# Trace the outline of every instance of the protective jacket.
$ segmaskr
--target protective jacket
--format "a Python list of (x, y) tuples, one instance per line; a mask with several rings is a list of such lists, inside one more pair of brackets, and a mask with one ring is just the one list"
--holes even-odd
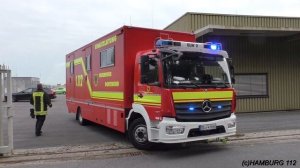
[(51, 101), (47, 93), (42, 90), (38, 90), (34, 92), (33, 92), (32, 96), (30, 100), (30, 105), (31, 103), (34, 107), (34, 114), (37, 116), (47, 115), (47, 106), (51, 104)]

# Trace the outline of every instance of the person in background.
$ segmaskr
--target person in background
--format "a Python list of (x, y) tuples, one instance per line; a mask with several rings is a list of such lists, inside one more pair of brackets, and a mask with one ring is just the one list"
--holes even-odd
[(41, 136), (42, 132), (41, 130), (43, 125), (46, 118), (47, 112), (47, 106), (52, 107), (51, 100), (49, 97), (49, 96), (43, 89), (43, 88), (42, 84), (37, 84), (37, 90), (33, 92), (30, 100), (30, 104), (33, 105), (34, 115), (36, 118), (36, 123), (35, 132), (36, 136)]

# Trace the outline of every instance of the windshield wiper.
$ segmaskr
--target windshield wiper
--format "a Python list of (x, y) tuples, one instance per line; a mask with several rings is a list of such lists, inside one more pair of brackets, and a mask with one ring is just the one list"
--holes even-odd
[(182, 52), (170, 50), (165, 50), (161, 49), (162, 53), (163, 52), (171, 53), (165, 57), (164, 57), (161, 59), (162, 61), (168, 58), (172, 57), (176, 55), (178, 55), (178, 59), (179, 58), (184, 54)]
[(200, 85), (199, 85), (193, 82), (189, 83), (192, 84), (199, 88), (202, 86)]
[(198, 87), (197, 85), (183, 84), (174, 84), (170, 85), (167, 85), (167, 87), (172, 88), (181, 88), (185, 89), (190, 88), (195, 88), (195, 86)]
[(190, 83), (191, 84), (192, 84), (199, 88), (203, 87), (206, 88), (212, 87), (217, 88), (227, 88), (230, 86), (225, 83), (216, 83), (204, 84)]
[(204, 84), (192, 82), (188, 83), (180, 83), (176, 84), (168, 85), (168, 87), (185, 88), (212, 88), (210, 87), (217, 88), (227, 88), (229, 87), (228, 83), (222, 83), (224, 82), (216, 83)]

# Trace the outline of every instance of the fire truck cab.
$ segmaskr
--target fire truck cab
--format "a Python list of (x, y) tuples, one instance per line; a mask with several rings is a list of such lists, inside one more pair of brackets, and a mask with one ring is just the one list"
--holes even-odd
[(117, 30), (67, 55), (67, 80), (67, 93), (66, 98), (69, 112), (76, 113), (76, 119), (83, 125), (90, 121), (98, 123), (128, 134), (129, 139), (136, 148), (143, 149), (148, 149), (155, 143), (179, 143), (227, 137), (236, 133), (236, 118), (235, 114), (236, 100), (235, 94), (232, 84), (234, 77), (233, 67), (226, 51), (222, 50), (222, 45), (218, 43), (195, 43), (195, 35), (188, 33), (174, 32), (123, 26)]

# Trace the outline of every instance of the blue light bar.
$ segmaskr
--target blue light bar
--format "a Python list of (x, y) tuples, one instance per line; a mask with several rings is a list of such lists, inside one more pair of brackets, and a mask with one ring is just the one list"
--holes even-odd
[(157, 48), (161, 48), (171, 46), (181, 46), (181, 42), (177, 41), (167, 40), (160, 39), (156, 41), (155, 46)]
[(218, 105), (217, 108), (220, 109), (223, 107), (220, 105)]
[(208, 42), (204, 44), (204, 48), (214, 50), (214, 51), (218, 50), (222, 50), (222, 44), (220, 43), (216, 43)]
[(213, 50), (217, 50), (217, 45), (215, 44), (211, 44), (210, 48)]
[(173, 45), (173, 41), (167, 40), (157, 40), (155, 46), (159, 48), (160, 47), (168, 46), (172, 46)]

